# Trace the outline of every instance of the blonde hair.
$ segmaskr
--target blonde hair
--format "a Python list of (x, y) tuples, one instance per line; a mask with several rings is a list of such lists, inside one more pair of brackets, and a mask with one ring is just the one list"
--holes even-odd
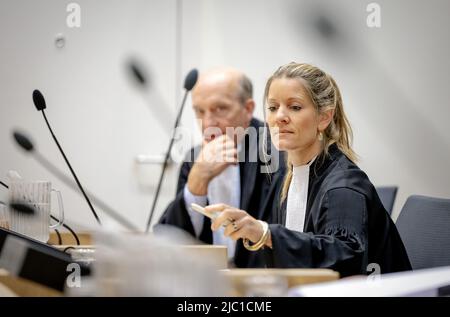
[[(351, 147), (353, 136), (350, 124), (344, 112), (341, 94), (337, 85), (332, 77), (317, 67), (308, 64), (292, 62), (278, 68), (272, 76), (268, 80), (266, 84), (264, 96), (264, 104), (267, 105), (268, 93), (273, 80), (282, 78), (297, 79), (301, 81), (314, 105), (319, 113), (329, 109), (334, 109), (333, 119), (328, 126), (323, 132), (323, 144), (322, 153), (327, 155), (330, 145), (336, 143), (337, 147), (352, 161), (355, 162), (357, 158), (356, 154)], [(281, 195), (281, 202), (286, 198), (292, 176), (292, 163), (287, 155), (287, 173), (284, 180)]]

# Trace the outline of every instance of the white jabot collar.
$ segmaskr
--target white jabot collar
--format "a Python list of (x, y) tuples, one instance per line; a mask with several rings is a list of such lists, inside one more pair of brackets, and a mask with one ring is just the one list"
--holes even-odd
[(287, 200), (286, 217), (286, 228), (291, 230), (303, 232), (307, 202), (309, 181), (309, 177), (310, 167), (316, 158), (315, 156), (311, 161), (304, 165), (297, 166), (293, 167), (292, 173), (292, 177), (289, 188)]

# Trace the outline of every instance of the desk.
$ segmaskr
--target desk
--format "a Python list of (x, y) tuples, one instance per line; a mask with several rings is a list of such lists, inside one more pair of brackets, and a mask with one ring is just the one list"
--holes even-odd
[(0, 268), (0, 287), (3, 289), (9, 289), (11, 293), (10, 296), (35, 297), (58, 297), (63, 296), (63, 293), (34, 282), (24, 279), (17, 277), (11, 276), (7, 271)]
[[(76, 232), (77, 235), (80, 241), (81, 246), (82, 245), (89, 245), (93, 244), (93, 241), (92, 234), (87, 232)], [(66, 232), (62, 231), (64, 232), (60, 232), (61, 239), (63, 245), (76, 245), (76, 241), (72, 234), (70, 232)], [(51, 231), (49, 239), (47, 243), (51, 245), (58, 245), (58, 237), (56, 233)]]
[(302, 285), (334, 281), (339, 279), (339, 273), (328, 269), (262, 269), (237, 269), (223, 270), (220, 272), (230, 279), (231, 285), (235, 293), (232, 295), (239, 296), (245, 296), (245, 284), (248, 279), (258, 277), (280, 277), (286, 279), (288, 288)]

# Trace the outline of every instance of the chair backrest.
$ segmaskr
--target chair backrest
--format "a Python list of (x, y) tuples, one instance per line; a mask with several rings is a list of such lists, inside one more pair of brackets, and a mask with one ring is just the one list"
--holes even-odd
[(404, 243), (413, 269), (429, 268), (450, 265), (450, 199), (444, 199), (413, 195), (408, 198), (396, 222), (396, 225)]
[(392, 213), (393, 208), (398, 188), (397, 186), (379, 186), (381, 187), (376, 187), (376, 190), (380, 199), (382, 203), (389, 215), (393, 214)]

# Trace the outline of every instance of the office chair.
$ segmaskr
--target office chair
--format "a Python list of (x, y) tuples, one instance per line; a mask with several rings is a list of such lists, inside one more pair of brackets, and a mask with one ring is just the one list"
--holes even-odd
[(435, 198), (423, 196), (414, 195), (409, 197), (404, 205), (398, 218), (396, 224), (405, 246), (413, 269), (419, 269), (443, 266), (450, 266), (450, 199)]

